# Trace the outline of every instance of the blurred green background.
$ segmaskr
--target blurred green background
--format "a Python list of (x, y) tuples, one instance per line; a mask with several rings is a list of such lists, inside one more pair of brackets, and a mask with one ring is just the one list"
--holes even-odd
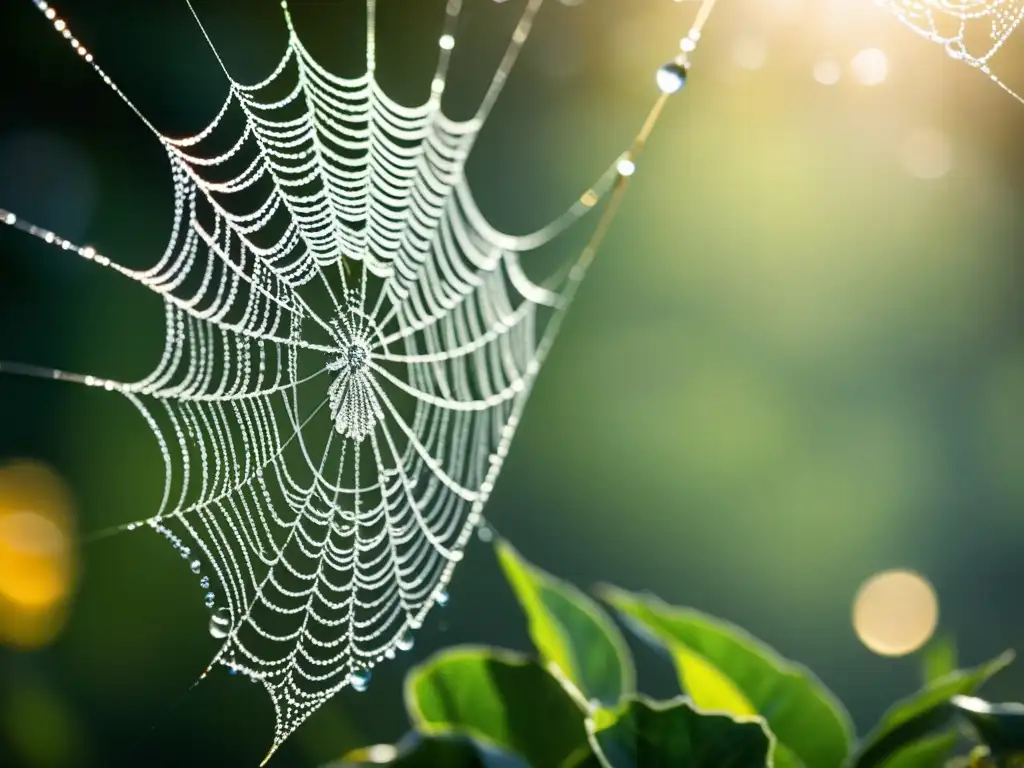
[[(918, 661), (876, 657), (857, 640), (849, 617), (857, 586), (877, 571), (902, 566), (924, 573), (938, 590), (942, 629), (955, 635), (966, 664), (1024, 644), (1019, 588), (1024, 576), (1024, 287), (1020, 257), (1024, 106), (866, 0), (720, 0), (695, 57), (690, 83), (672, 102), (641, 161), (630, 194), (537, 386), (488, 511), (488, 519), (532, 561), (583, 586), (607, 580), (732, 619), (813, 669), (846, 701), (863, 730), (894, 697), (917, 687)], [(221, 672), (190, 690), (216, 648), (193, 576), (161, 538), (142, 532), (90, 543), (76, 553), (77, 577), (65, 622), (51, 639), (0, 645), (0, 764), (18, 766), (254, 765), (271, 742), (272, 710), (261, 688)], [(483, 209), (498, 226), (518, 232), (534, 229), (562, 210), (627, 146), (654, 97), (653, 72), (675, 53), (697, 4), (664, 0), (550, 1), (468, 168)], [(151, 135), (25, 0), (0, 9), (0, 206), (133, 266), (153, 264), (164, 247), (172, 210), (166, 159)], [(126, 281), (11, 230), (0, 228), (0, 357), (126, 380), (148, 374), (163, 347), (160, 303)], [(0, 377), (0, 461), (35, 460), (63, 478), (79, 534), (147, 516), (156, 509), (163, 486), (158, 448), (130, 404), (110, 394), (56, 383)], [(161, 131), (177, 136), (205, 126), (226, 94), (226, 83), (184, 4), (68, 0), (61, 13), (114, 79)], [(343, 692), (313, 717), (278, 753), (278, 766), (313, 766), (360, 744), (397, 739), (406, 725), (399, 697), (407, 666), (443, 645), (479, 641), (526, 649), (525, 629), (488, 546), (474, 541), (452, 584), (450, 605), (435, 612), (410, 655), (378, 669), (367, 693)], [(442, 18), (441, 0), (386, 0), (381, 3), (380, 78), (408, 103), (425, 95)], [(250, 82), (268, 73), (286, 40), (277, 2), (206, 0), (195, 5), (235, 77)], [(470, 0), (453, 63), (452, 110), (467, 116), (523, 5)], [(342, 74), (356, 74), (362, 58), (362, 4), (357, 0), (293, 1), (299, 33), (318, 57)], [(993, 65), (1010, 85), (1024, 84), (1019, 38)], [(1024, 667), (1003, 677), (989, 698), (1024, 698)], [(661, 695), (658, 659), (642, 654), (641, 686)]]

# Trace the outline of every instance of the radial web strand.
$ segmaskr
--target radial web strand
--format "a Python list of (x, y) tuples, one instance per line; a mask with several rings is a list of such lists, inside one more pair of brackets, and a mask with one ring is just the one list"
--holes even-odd
[[(529, 0), (475, 116), (452, 121), (440, 107), (462, 2), (448, 0), (436, 71), (425, 103), (411, 108), (390, 99), (375, 80), (374, 0), (368, 0), (367, 73), (355, 79), (339, 77), (320, 65), (295, 34), (287, 3), (281, 3), (289, 35), (285, 52), (267, 79), (251, 85), (236, 82), (219, 57), (230, 91), (212, 123), (193, 137), (173, 138), (159, 133), (104, 72), (51, 6), (32, 0), (81, 57), (147, 126), (166, 152), (174, 187), (174, 219), (166, 249), (150, 269), (136, 270), (0, 210), (0, 221), (119, 274), (163, 299), (166, 335), (157, 367), (141, 381), (125, 382), (3, 362), (0, 372), (52, 378), (120, 393), (138, 409), (159, 443), (166, 474), (162, 504), (154, 516), (122, 526), (122, 530), (150, 529), (166, 537), (200, 579), (211, 614), (210, 632), (224, 642), (214, 660), (265, 685), (276, 711), (275, 748), (315, 709), (344, 686), (364, 687), (372, 666), (406, 648), (432, 606), (447, 599), (445, 589), (490, 496), (536, 377), (668, 95), (686, 81), (685, 57), (665, 66), (657, 77), (662, 93), (632, 146), (561, 216), (529, 236), (508, 236), (487, 224), (464, 176), (467, 157), (521, 50), (544, 0)], [(591, 243), (541, 282), (529, 278), (521, 260), (600, 207)], [(692, 51), (714, 0), (705, 0), (685, 50)]]

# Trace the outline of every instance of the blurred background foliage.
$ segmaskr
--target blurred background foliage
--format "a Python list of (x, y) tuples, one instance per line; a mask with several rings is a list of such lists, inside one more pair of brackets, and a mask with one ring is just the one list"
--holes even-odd
[[(489, 508), (488, 517), (530, 560), (582, 586), (603, 579), (729, 618), (811, 668), (847, 703), (862, 730), (898, 695), (917, 687), (918, 661), (878, 658), (858, 639), (851, 622), (853, 597), (871, 575), (897, 566), (925, 574), (937, 593), (941, 627), (956, 634), (962, 656), (976, 660), (1024, 642), (1018, 590), (1024, 573), (1024, 344), (1020, 255), (1024, 107), (866, 0), (722, 0), (704, 35), (686, 90), (674, 99), (640, 164), (633, 188), (541, 378)], [(147, 532), (78, 545), (79, 536), (153, 513), (163, 487), (158, 449), (130, 404), (102, 392), (3, 377), (0, 388), (0, 764), (20, 766), (249, 765), (259, 760), (271, 739), (272, 713), (263, 691), (243, 679), (218, 674), (189, 691), (215, 649), (196, 582), (173, 550)], [(468, 169), (483, 208), (499, 227), (525, 232), (559, 212), (627, 145), (653, 96), (653, 72), (675, 52), (696, 5), (665, 0), (550, 2)], [(171, 217), (171, 187), (162, 150), (26, 0), (0, 10), (0, 205), (133, 266), (151, 265), (162, 251)], [(17, 233), (0, 229), (0, 357), (123, 379), (144, 376), (158, 360), (162, 336), (160, 304), (122, 280)], [(165, 134), (193, 133), (214, 115), (227, 86), (184, 4), (66, 0), (61, 13), (130, 97)], [(398, 699), (407, 665), (444, 645), (472, 642), (526, 649), (528, 637), (487, 545), (475, 543), (452, 583), (451, 603), (428, 622), (409, 657), (376, 670), (368, 692), (340, 694), (281, 748), (279, 765), (313, 766), (360, 744), (394, 741), (407, 727)], [(440, 0), (390, 0), (381, 4), (380, 77), (397, 98), (412, 102), (426, 94), (442, 16)], [(203, 0), (195, 5), (236, 78), (262, 78), (283, 49), (285, 30), (273, 0)], [(461, 78), (446, 95), (456, 116), (467, 114), (519, 13), (520, 1), (467, 0), (470, 8), (452, 66)], [(342, 74), (355, 74), (363, 57), (360, 1), (294, 2), (299, 32), (314, 53)], [(994, 64), (1011, 86), (1024, 84), (1020, 33)], [(1018, 666), (992, 685), (992, 698), (1020, 699), (1024, 676)], [(640, 686), (659, 696), (658, 683), (639, 654)]]

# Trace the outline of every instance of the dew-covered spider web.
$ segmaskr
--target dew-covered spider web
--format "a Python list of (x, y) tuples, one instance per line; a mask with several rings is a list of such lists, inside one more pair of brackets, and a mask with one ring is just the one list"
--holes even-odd
[(944, 46), (949, 55), (981, 70), (1004, 90), (1019, 101), (1024, 102), (1024, 98), (1000, 79), (991, 66), (992, 60), (1005, 45), (1024, 17), (1024, 0), (875, 0), (892, 11), (902, 22), (919, 34)]
[[(157, 513), (119, 528), (153, 530), (166, 537), (199, 579), (211, 612), (210, 632), (223, 642), (213, 662), (249, 675), (268, 690), (277, 716), (272, 752), (309, 715), (342, 687), (364, 688), (373, 666), (407, 648), (432, 607), (447, 600), (445, 588), (481, 518), (535, 380), (667, 97), (685, 84), (687, 56), (694, 48), (714, 0), (705, 0), (678, 57), (658, 71), (659, 96), (631, 147), (559, 217), (535, 233), (514, 237), (492, 228), (478, 209), (464, 172), (469, 154), (525, 43), (544, 0), (528, 0), (476, 114), (464, 122), (448, 118), (441, 106), (462, 3), (448, 0), (433, 82), (418, 107), (391, 100), (375, 80), (375, 0), (367, 0), (366, 73), (350, 80), (320, 66), (296, 35), (287, 3), (281, 5), (289, 40), (278, 64), (263, 81), (247, 85), (234, 80), (218, 55), (230, 91), (220, 111), (202, 132), (180, 139), (164, 135), (131, 103), (51, 5), (32, 0), (76, 53), (147, 126), (166, 153), (174, 186), (174, 221), (166, 249), (149, 269), (130, 269), (95, 247), (78, 245), (0, 209), (0, 221), (109, 270), (162, 298), (166, 327), (163, 354), (154, 371), (140, 381), (126, 382), (15, 363), (0, 363), (0, 371), (72, 382), (117, 393), (137, 407), (159, 444), (167, 477)], [(598, 209), (590, 241), (535, 280), (522, 261)]]

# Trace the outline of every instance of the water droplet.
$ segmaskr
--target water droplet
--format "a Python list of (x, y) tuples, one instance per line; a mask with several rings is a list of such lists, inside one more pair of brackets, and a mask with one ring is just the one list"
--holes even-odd
[(208, 608), (212, 608), (214, 604), (215, 600), (215, 595), (211, 592), (207, 592), (204, 599), (204, 603)]
[(371, 671), (363, 666), (352, 671), (349, 677), (349, 680), (354, 690), (361, 692), (365, 691), (368, 687), (371, 677)]
[(394, 648), (388, 648), (384, 654), (385, 658), (390, 660), (396, 658), (396, 653)]
[(232, 676), (238, 675), (239, 671), (236, 667), (232, 666), (228, 668), (228, 674)]
[(634, 160), (627, 154), (620, 159), (617, 164), (616, 169), (620, 176), (627, 177), (631, 176), (635, 173), (637, 168)]
[(183, 559), (187, 559), (191, 553), (189, 547), (181, 547), (180, 553)]
[(202, 589), (208, 589), (210, 585), (209, 577), (204, 575), (200, 580), (200, 585)]
[(448, 592), (442, 589), (438, 591), (435, 597), (435, 601), (437, 605), (443, 607), (447, 605), (449, 601), (449, 597)]
[(201, 569), (201, 564), (199, 560), (193, 560), (190, 566), (191, 570), (194, 574), (199, 574)]
[(229, 610), (224, 606), (213, 613), (210, 619), (209, 626), (209, 632), (215, 639), (222, 639), (227, 637), (230, 632), (231, 624), (231, 618)]
[(687, 71), (684, 65), (677, 61), (672, 61), (662, 66), (658, 71), (656, 77), (656, 81), (659, 88), (663, 93), (670, 94), (676, 93), (685, 85), (687, 77)]
[(410, 632), (406, 631), (396, 640), (396, 645), (397, 649), (403, 652), (406, 652), (412, 649), (414, 645), (414, 637)]
[(477, 536), (479, 541), (486, 543), (490, 543), (494, 537), (494, 531), (485, 521), (481, 521), (477, 528)]

